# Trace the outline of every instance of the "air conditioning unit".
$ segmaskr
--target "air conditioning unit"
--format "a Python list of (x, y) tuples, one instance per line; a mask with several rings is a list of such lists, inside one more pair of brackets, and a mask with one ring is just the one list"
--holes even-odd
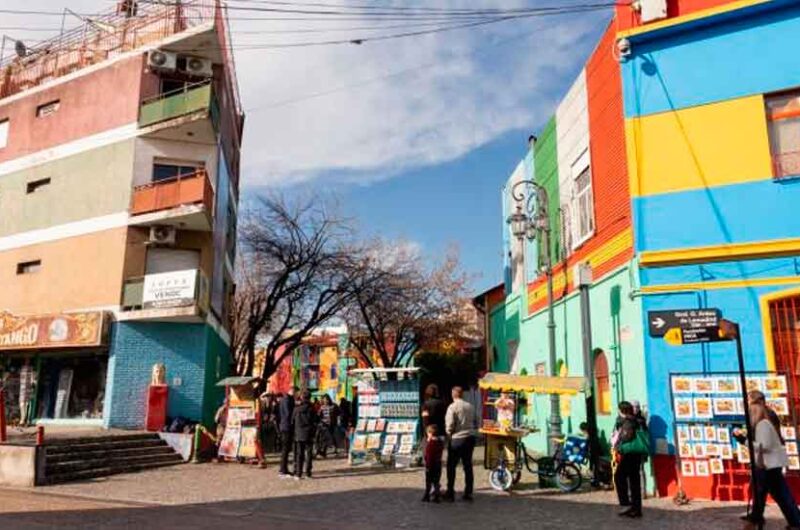
[(173, 245), (176, 240), (176, 228), (172, 226), (154, 226), (150, 228), (149, 242), (150, 244), (169, 245)]
[(175, 53), (159, 50), (153, 50), (148, 53), (148, 66), (150, 70), (159, 71), (174, 71), (177, 66), (177, 56)]
[(187, 56), (185, 59), (185, 64), (183, 72), (196, 77), (211, 77), (213, 74), (212, 66), (213, 64), (211, 60), (206, 58)]

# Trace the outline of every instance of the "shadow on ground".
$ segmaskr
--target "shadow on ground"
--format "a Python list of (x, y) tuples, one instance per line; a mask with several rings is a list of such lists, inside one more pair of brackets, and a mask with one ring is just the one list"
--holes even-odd
[(80, 511), (60, 511), (9, 513), (0, 515), (0, 529), (72, 528), (89, 529), (149, 529), (154, 528), (185, 529), (227, 528), (310, 529), (387, 529), (392, 528), (459, 529), (585, 529), (589, 530), (634, 528), (712, 530), (742, 527), (738, 519), (744, 508), (736, 506), (695, 507), (685, 510), (646, 507), (644, 520), (633, 520), (617, 517), (617, 507), (611, 505), (576, 502), (576, 498), (566, 495), (555, 497), (536, 496), (522, 497), (481, 492), (472, 503), (460, 501), (453, 504), (424, 504), (420, 502), (421, 490), (408, 488), (373, 488), (353, 491), (250, 500), (174, 506), (146, 506), (136, 505)]

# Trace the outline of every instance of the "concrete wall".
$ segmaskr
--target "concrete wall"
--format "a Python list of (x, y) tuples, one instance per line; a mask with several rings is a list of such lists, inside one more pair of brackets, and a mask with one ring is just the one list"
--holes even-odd
[(36, 485), (37, 452), (36, 447), (26, 446), (0, 445), (0, 485), (4, 486), (21, 487), (32, 487)]
[(194, 162), (204, 162), (212, 185), (216, 189), (217, 162), (217, 147), (213, 144), (196, 143), (187, 141), (174, 141), (165, 139), (147, 138), (136, 138), (135, 165), (133, 184), (139, 185), (148, 183), (152, 181), (152, 173), (154, 160), (159, 159)]
[[(104, 420), (108, 427), (140, 429), (144, 426), (147, 390), (150, 383), (153, 364), (162, 363), (166, 366), (167, 382), (169, 386), (168, 417), (182, 416), (198, 421), (203, 418), (207, 390), (208, 350), (208, 333), (206, 324), (169, 323), (161, 322), (124, 322), (115, 324), (112, 331), (108, 381), (109, 388)], [(176, 378), (180, 378), (180, 384), (176, 385)]]
[[(43, 313), (110, 306), (118, 306), (120, 302), (124, 252), (127, 229), (122, 227), (8, 250), (0, 253), (0, 307), (19, 314), (30, 313)], [(17, 263), (41, 259), (41, 268), (38, 272), (17, 275)]]
[[(0, 237), (126, 211), (130, 204), (134, 139), (94, 149), (72, 156), (58, 159), (3, 176), (0, 181)], [(27, 183), (49, 177), (52, 182), (31, 194), (27, 194)]]

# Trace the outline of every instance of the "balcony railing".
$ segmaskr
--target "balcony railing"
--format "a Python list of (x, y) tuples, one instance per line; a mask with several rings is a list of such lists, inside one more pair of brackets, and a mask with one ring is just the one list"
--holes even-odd
[(209, 300), (209, 283), (205, 274), (200, 270), (181, 271), (153, 274), (140, 277), (129, 278), (123, 283), (122, 298), (122, 311), (170, 309), (192, 307), (197, 307), (203, 311), (207, 311)]
[(131, 206), (131, 216), (166, 210), (181, 206), (194, 205), (201, 205), (205, 207), (206, 212), (212, 213), (214, 193), (206, 171), (202, 169), (193, 174), (141, 185), (134, 188)]
[(773, 155), (772, 159), (773, 163), (773, 175), (775, 180), (782, 180), (800, 178), (800, 151), (796, 151), (792, 152), (787, 152)]
[(157, 96), (143, 101), (141, 107), (139, 119), (139, 126), (144, 127), (204, 110), (212, 114), (212, 90), (209, 80), (197, 84), (189, 85), (182, 89)]

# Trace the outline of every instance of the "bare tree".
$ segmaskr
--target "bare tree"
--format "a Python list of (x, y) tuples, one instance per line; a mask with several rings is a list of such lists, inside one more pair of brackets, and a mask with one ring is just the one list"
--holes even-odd
[(362, 249), (358, 272), (354, 277), (352, 298), (346, 313), (346, 320), (350, 329), (351, 343), (365, 362), (371, 366), (394, 367), (407, 366), (416, 351), (421, 348), (439, 349), (445, 342), (458, 340), (466, 326), (461, 309), (468, 278), (460, 272), (458, 259), (455, 253), (449, 253), (443, 263), (431, 271), (426, 268), (418, 252), (407, 244), (376, 241)]
[[(350, 300), (352, 277), (355, 269), (348, 240), (350, 232), (346, 222), (330, 212), (318, 198), (291, 203), (280, 197), (261, 198), (245, 217), (240, 240), (241, 248), (234, 311), (234, 337), (233, 348), (238, 373), (255, 375), (266, 380), (313, 329), (325, 323), (342, 311)], [(264, 351), (264, 362), (257, 374), (253, 374), (256, 351), (262, 347)]]

